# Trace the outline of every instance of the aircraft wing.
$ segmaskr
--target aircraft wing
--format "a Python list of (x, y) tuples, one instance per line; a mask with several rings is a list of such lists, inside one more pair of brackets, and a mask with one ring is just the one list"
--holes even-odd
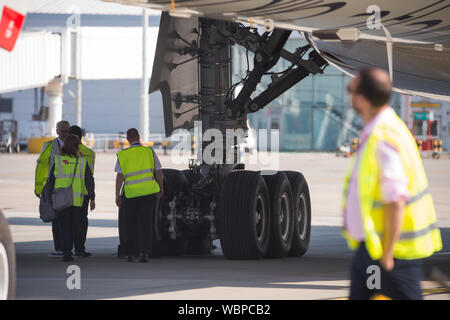
[[(348, 0), (342, 1), (332, 0), (158, 0), (142, 1), (138, 0), (105, 0), (167, 11), (172, 15), (181, 16), (190, 16), (194, 15), (262, 25), (269, 29), (278, 28), (300, 31), (311, 42), (319, 53), (332, 64), (351, 75), (360, 67), (376, 66), (390, 71), (395, 88), (401, 92), (426, 96), (450, 101), (450, 0)], [(349, 40), (333, 36), (340, 30), (357, 30), (357, 37)], [(326, 30), (325, 36), (320, 36), (322, 30)], [(378, 16), (382, 25), (376, 23)]]

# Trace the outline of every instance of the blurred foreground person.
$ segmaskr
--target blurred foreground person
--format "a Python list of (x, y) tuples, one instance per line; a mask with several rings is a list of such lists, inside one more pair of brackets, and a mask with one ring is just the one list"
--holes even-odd
[(80, 223), (81, 215), (81, 210), (85, 197), (86, 192), (90, 200), (90, 206), (91, 210), (95, 210), (95, 204), (94, 181), (91, 171), (84, 158), (79, 156), (79, 138), (73, 135), (68, 135), (65, 141), (59, 155), (55, 155), (55, 162), (50, 171), (49, 178), (49, 193), (52, 194), (54, 190), (67, 187), (72, 186), (73, 197), (73, 201), (72, 205), (58, 212), (58, 220), (61, 237), (63, 244), (63, 261), (73, 261), (72, 253), (75, 232)]
[(383, 70), (371, 68), (361, 70), (348, 86), (348, 90), (353, 108), (362, 118), (365, 124), (360, 136), (361, 142), (352, 166), (345, 181), (343, 202), (344, 218), (344, 236), (347, 240), (351, 249), (356, 250), (351, 265), (351, 280), (350, 299), (369, 299), (376, 294), (381, 294), (393, 299), (422, 299), (420, 283), (421, 277), (421, 260), (442, 249), (440, 232), (436, 225), (436, 216), (432, 198), (429, 192), (427, 179), (416, 143), (408, 128), (388, 104), (392, 90), (391, 82), (388, 74)]

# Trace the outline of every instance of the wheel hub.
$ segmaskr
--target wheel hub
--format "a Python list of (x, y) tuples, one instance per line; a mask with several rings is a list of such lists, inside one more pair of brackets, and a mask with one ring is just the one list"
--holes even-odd
[(307, 213), (306, 215), (307, 208), (305, 194), (301, 192), (299, 199), (299, 206), (297, 214), (297, 219), (298, 227), (297, 229), (300, 237), (303, 241), (306, 237), (307, 227)]
[(263, 197), (261, 194), (258, 194), (256, 210), (256, 232), (257, 238), (259, 242), (262, 242), (265, 236), (266, 222), (266, 210)]
[(283, 240), (287, 242), (289, 227), (290, 222), (289, 219), (289, 212), (290, 208), (288, 199), (288, 195), (285, 193), (283, 193), (281, 200), (280, 220), (281, 234)]

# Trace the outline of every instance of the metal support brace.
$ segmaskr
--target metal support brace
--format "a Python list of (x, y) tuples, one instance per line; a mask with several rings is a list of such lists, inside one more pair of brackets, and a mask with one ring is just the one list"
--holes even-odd
[(216, 203), (214, 199), (210, 204), (210, 213), (208, 217), (208, 219), (210, 222), (210, 232), (211, 240), (215, 240), (217, 238), (215, 225), (214, 221), (215, 221), (215, 214)]
[(167, 219), (168, 219), (170, 224), (168, 229), (170, 236), (171, 239), (176, 240), (176, 202), (177, 198), (178, 197), (174, 196), (173, 200), (169, 202), (170, 213), (167, 215)]

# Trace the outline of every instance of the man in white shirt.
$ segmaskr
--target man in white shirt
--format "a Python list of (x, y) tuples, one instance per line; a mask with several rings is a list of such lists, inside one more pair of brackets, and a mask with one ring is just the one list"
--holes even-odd
[[(119, 235), (120, 241), (119, 250), (119, 257), (122, 252), (126, 251), (128, 256), (128, 261), (132, 262), (132, 255), (141, 254), (140, 262), (147, 262), (146, 256), (150, 250), (149, 244), (152, 237), (151, 226), (153, 221), (152, 217), (154, 213), (149, 210), (155, 200), (155, 193), (152, 193), (152, 187), (147, 185), (142, 185), (141, 195), (127, 195), (125, 176), (120, 164), (120, 154), (126, 153), (134, 157), (141, 157), (148, 152), (141, 153), (145, 148), (141, 145), (138, 131), (132, 128), (127, 131), (127, 139), (130, 144), (130, 147), (118, 153), (118, 159), (115, 168), (117, 174), (116, 181), (116, 203), (119, 208)], [(152, 157), (149, 157), (148, 170), (153, 171), (154, 177), (150, 177), (142, 178), (141, 180), (156, 180), (159, 192), (154, 191), (159, 199), (163, 194), (163, 176), (161, 168), (161, 164), (155, 152), (149, 147), (152, 153)], [(139, 159), (132, 158), (134, 163)], [(141, 174), (152, 174), (150, 173), (138, 172)], [(132, 153), (132, 148), (136, 148)], [(153, 158), (153, 163), (151, 163), (151, 158)], [(121, 190), (123, 186), (126, 190)], [(155, 183), (155, 181), (151, 181), (150, 183)]]

